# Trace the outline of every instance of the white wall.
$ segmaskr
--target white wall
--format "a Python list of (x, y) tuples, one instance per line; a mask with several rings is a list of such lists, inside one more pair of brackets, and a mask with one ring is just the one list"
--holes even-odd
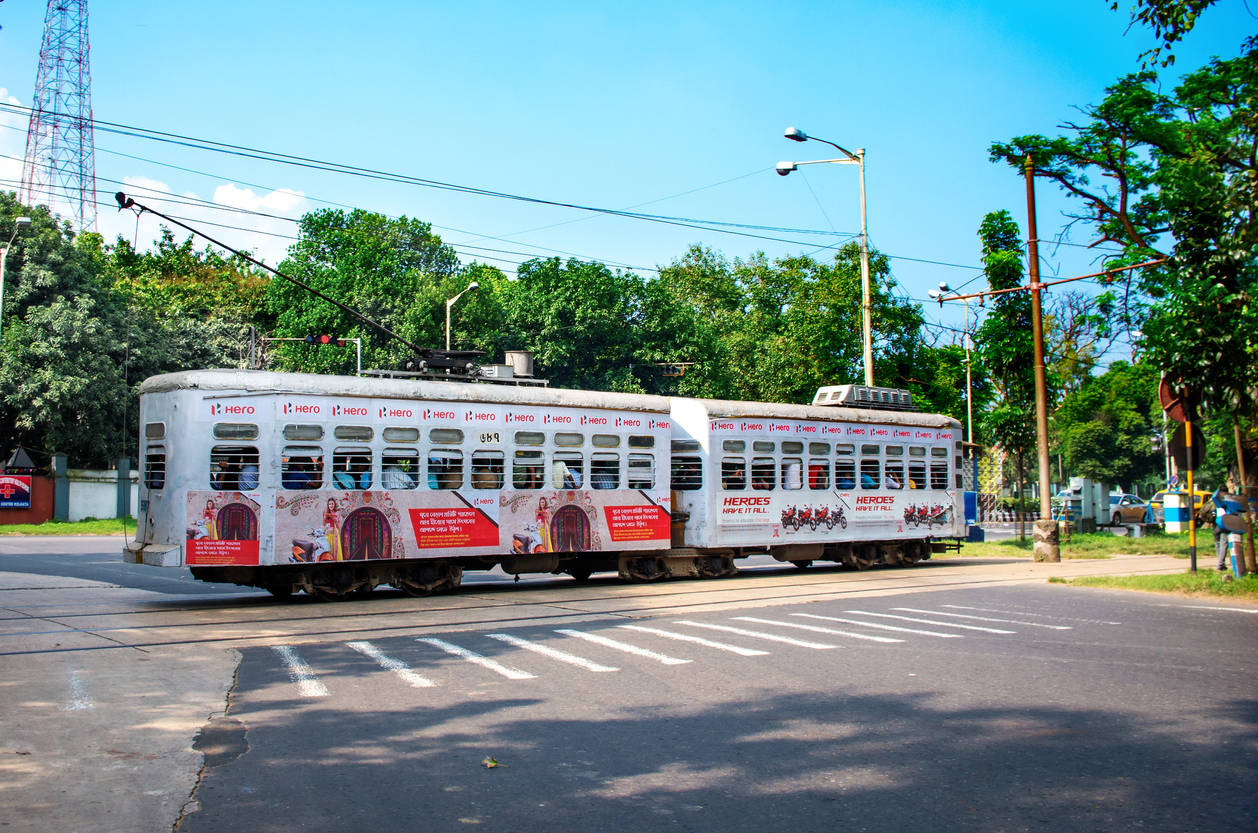
[[(69, 501), (68, 508), (70, 521), (79, 521), (90, 517), (100, 519), (109, 519), (117, 516), (117, 470), (98, 471), (71, 469), (67, 472), (69, 483)], [(138, 501), (138, 472), (132, 471), (130, 475), (131, 484), (130, 513), (131, 517), (137, 517)]]

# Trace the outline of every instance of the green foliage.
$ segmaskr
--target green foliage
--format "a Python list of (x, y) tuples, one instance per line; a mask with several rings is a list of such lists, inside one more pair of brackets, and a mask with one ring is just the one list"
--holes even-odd
[[(1132, 6), (1131, 18), (1132, 24), (1140, 23), (1152, 29), (1156, 38), (1161, 42), (1159, 46), (1146, 52), (1142, 56), (1147, 63), (1152, 64), (1160, 60), (1163, 67), (1174, 64), (1175, 58), (1170, 49), (1192, 29), (1201, 13), (1217, 0), (1135, 0)], [(1116, 11), (1119, 6), (1118, 0), (1112, 0), (1110, 8)]]
[[(403, 217), (394, 219), (360, 210), (348, 212), (330, 209), (307, 214), (301, 219), (298, 239), (279, 270), (372, 319), (407, 341), (422, 347), (444, 346), (444, 301), (466, 288), (455, 252), (432, 233), (429, 224)], [(363, 367), (397, 368), (415, 355), (406, 345), (287, 280), (275, 278), (266, 287), (266, 309), (275, 320), (274, 336), (302, 338), (308, 335), (328, 334), (342, 338), (362, 338)], [(277, 367), (312, 372), (354, 372), (354, 346), (344, 348), (300, 345), (277, 346), (271, 358)]]
[(1063, 581), (1071, 585), (1165, 593), (1183, 594), (1200, 597), (1219, 597), (1242, 600), (1258, 601), (1258, 575), (1248, 575), (1236, 580), (1228, 573), (1220, 573), (1206, 568), (1195, 573), (1181, 573), (1161, 575), (1080, 577)]
[(1066, 395), (1055, 412), (1053, 422), (1067, 469), (1071, 474), (1108, 484), (1122, 484), (1128, 487), (1160, 485), (1163, 472), (1162, 456), (1154, 442), (1161, 429), (1161, 415), (1155, 395), (1159, 377), (1156, 369), (1147, 364), (1130, 365), (1124, 362), (1115, 362), (1105, 374), (1091, 378), (1079, 389)]

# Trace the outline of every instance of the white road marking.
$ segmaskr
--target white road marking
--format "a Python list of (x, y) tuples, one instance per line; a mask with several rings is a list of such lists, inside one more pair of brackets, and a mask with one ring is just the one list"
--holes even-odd
[(1013, 634), (1017, 631), (1005, 630), (957, 623), (903, 616), (867, 611), (847, 610), (846, 613), (858, 615), (879, 617), (928, 624), (999, 634)]
[(370, 642), (362, 641), (346, 642), (348, 647), (373, 659), (382, 667), (393, 672), (410, 685), (414, 687), (434, 687), (436, 683), (411, 670), (403, 661), (387, 656)]
[(475, 652), (437, 638), (424, 637), (417, 640), (434, 646), (451, 655), (456, 656), (495, 672), (509, 679), (518, 680), (535, 678), (536, 675), (504, 665)]
[(736, 620), (801, 629), (814, 632), (830, 634), (885, 643), (903, 643), (903, 639), (870, 635), (813, 625), (764, 619), (753, 617), (740, 616), (732, 618)]
[(94, 704), (87, 693), (86, 686), (82, 678), (81, 671), (76, 670), (71, 672), (69, 683), (69, 699), (63, 710), (69, 711), (76, 710), (85, 710), (94, 708)]
[(615, 640), (596, 634), (567, 629), (556, 629), (557, 633), (582, 639), (611, 648), (646, 658), (655, 660), (667, 665), (675, 665), (688, 663), (693, 660), (675, 658)]
[(970, 620), (1022, 625), (1057, 630), (1070, 630), (1072, 626), (1054, 625), (1015, 620), (1002, 619), (972, 615), (943, 612), (903, 607), (897, 607), (892, 610), (968, 619)]
[(315, 676), (312, 669), (300, 658), (291, 646), (273, 646), (273, 650), (280, 656), (287, 668), (290, 680), (296, 684), (301, 695), (307, 697), (319, 697), (328, 695), (328, 690)]
[(731, 652), (744, 656), (755, 656), (768, 655), (767, 651), (742, 647), (719, 642), (687, 634), (678, 633), (646, 626), (625, 624), (619, 627), (653, 634), (682, 641), (690, 642), (708, 647)]
[[(1010, 615), (1039, 615), (1037, 614), (1030, 614), (1025, 611), (1012, 611), (951, 604), (944, 604), (943, 607), (961, 610), (969, 610)], [(1121, 625), (1121, 622), (1110, 621), (1071, 617), (1053, 616), (1056, 620), (1081, 622), (1090, 624)]]
[(529, 641), (509, 634), (499, 633), (489, 633), (489, 637), (523, 649), (528, 650), (564, 662), (580, 667), (592, 672), (616, 672), (619, 668), (602, 665), (582, 657), (572, 654), (538, 643)]
[(941, 638), (963, 638), (962, 634), (938, 632), (925, 630), (845, 618), (812, 614), (794, 613), (790, 615), (829, 621), (833, 621), (857, 625), (864, 627), (923, 635)]
[(815, 649), (831, 649), (839, 647), (834, 645), (797, 640), (782, 636), (728, 626), (697, 622), (686, 620), (679, 620), (675, 623), (697, 627), (723, 631), (750, 637), (785, 643), (799, 647), (805, 647)]

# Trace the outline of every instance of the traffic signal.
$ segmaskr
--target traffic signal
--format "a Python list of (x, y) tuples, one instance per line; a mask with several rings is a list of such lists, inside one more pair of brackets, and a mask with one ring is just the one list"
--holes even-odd
[(319, 335), (307, 335), (305, 338), (306, 343), (310, 344), (327, 345), (334, 345), (340, 347), (345, 347), (345, 340), (326, 334)]

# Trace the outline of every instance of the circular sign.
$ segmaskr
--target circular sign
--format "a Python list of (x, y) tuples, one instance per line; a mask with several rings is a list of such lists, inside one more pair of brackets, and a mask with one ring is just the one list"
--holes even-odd
[(1158, 395), (1160, 404), (1169, 419), (1182, 423), (1187, 421), (1187, 411), (1186, 407), (1187, 391), (1183, 388), (1176, 389), (1163, 376), (1159, 384)]

